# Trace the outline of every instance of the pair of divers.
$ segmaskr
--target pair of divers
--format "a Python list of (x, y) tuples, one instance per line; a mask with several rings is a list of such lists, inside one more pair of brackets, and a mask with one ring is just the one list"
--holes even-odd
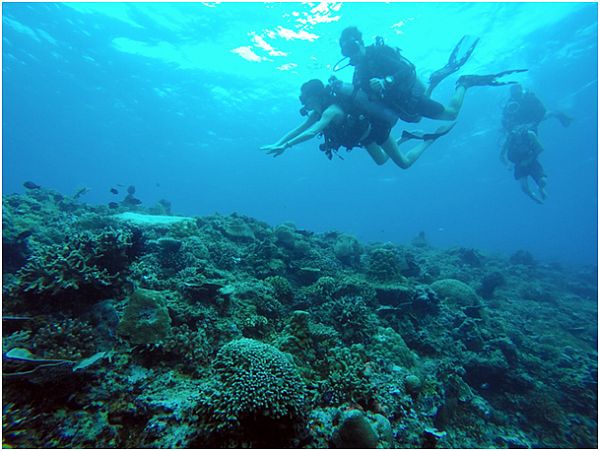
[[(348, 27), (342, 31), (339, 43), (343, 58), (333, 67), (335, 72), (351, 65), (355, 68), (352, 83), (343, 83), (332, 75), (327, 85), (317, 79), (310, 80), (301, 86), (300, 101), (302, 105), (300, 113), (307, 118), (302, 124), (288, 132), (275, 143), (260, 148), (275, 157), (297, 144), (322, 135), (325, 142), (319, 146), (329, 159), (343, 146), (349, 151), (354, 147), (364, 147), (379, 166), (391, 159), (403, 169), (409, 168), (435, 140), (449, 132), (455, 123), (443, 125), (433, 132), (403, 131), (401, 138), (397, 140), (390, 135), (398, 120), (413, 123), (419, 122), (423, 117), (440, 120), (453, 121), (457, 118), (467, 89), (476, 86), (501, 86), (517, 82), (498, 80), (509, 74), (526, 71), (526, 69), (509, 70), (489, 75), (464, 75), (458, 78), (454, 95), (447, 106), (433, 100), (430, 96), (435, 87), (448, 76), (458, 71), (469, 59), (480, 39), (476, 39), (468, 46), (469, 37), (464, 36), (454, 48), (446, 65), (431, 74), (427, 88), (417, 75), (414, 64), (404, 57), (398, 49), (386, 45), (381, 37), (377, 37), (373, 45), (365, 46), (360, 31), (355, 27)], [(412, 139), (422, 141), (406, 153), (400, 152), (399, 145)]]
[[(535, 93), (523, 89), (521, 85), (517, 83), (510, 87), (510, 96), (502, 111), (502, 129), (506, 136), (499, 158), (504, 165), (513, 166), (515, 180), (517, 180), (523, 192), (536, 203), (543, 204), (547, 197), (546, 189), (547, 181), (547, 175), (539, 160), (540, 154), (545, 150), (538, 138), (538, 128), (541, 122), (551, 118), (557, 119), (563, 127), (568, 127), (574, 119), (562, 111), (547, 109)], [(537, 186), (537, 190), (532, 189), (529, 184), (530, 177)]]

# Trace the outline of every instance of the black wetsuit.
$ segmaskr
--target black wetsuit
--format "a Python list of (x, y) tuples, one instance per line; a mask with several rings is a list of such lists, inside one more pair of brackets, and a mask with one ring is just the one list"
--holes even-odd
[(534, 180), (538, 181), (545, 176), (543, 168), (537, 158), (541, 150), (538, 143), (530, 136), (529, 131), (534, 131), (532, 127), (524, 126), (519, 126), (514, 128), (508, 136), (504, 145), (507, 157), (514, 165), (514, 178), (518, 180), (524, 177), (531, 176)]
[[(444, 106), (425, 96), (425, 88), (422, 82), (417, 78), (414, 65), (400, 54), (398, 50), (386, 45), (372, 45), (365, 48), (365, 57), (356, 67), (353, 78), (354, 86), (363, 90), (372, 102), (380, 102), (394, 111), (399, 118), (407, 122), (419, 122), (422, 117), (437, 118), (444, 110)], [(372, 78), (384, 79), (391, 76), (391, 83), (387, 84), (383, 96), (372, 91), (369, 82)]]

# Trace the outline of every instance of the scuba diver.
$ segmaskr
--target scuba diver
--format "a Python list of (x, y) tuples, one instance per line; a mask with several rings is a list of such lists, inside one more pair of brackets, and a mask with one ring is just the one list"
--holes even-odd
[[(447, 107), (429, 98), (432, 91), (444, 78), (460, 69), (469, 58), (478, 42), (478, 38), (467, 48), (462, 57), (457, 58), (466, 38), (464, 36), (454, 49), (447, 64), (441, 69), (432, 73), (427, 89), (416, 74), (415, 66), (396, 49), (384, 44), (382, 38), (377, 38), (375, 44), (365, 47), (361, 32), (355, 27), (348, 27), (342, 31), (339, 43), (343, 57), (333, 70), (339, 70), (350, 65), (355, 67), (352, 84), (354, 91), (361, 90), (365, 92), (370, 100), (394, 112), (396, 116), (406, 122), (419, 122), (422, 117), (441, 120), (455, 120), (462, 106), (466, 90), (475, 86), (497, 86), (516, 83), (512, 81), (503, 82), (498, 79), (508, 74), (527, 71), (525, 69), (511, 70), (489, 75), (465, 75), (458, 78), (454, 95)], [(347, 58), (349, 62), (346, 66), (338, 67)]]
[(542, 121), (553, 117), (559, 120), (563, 127), (568, 127), (573, 119), (565, 113), (557, 111), (547, 111), (545, 107), (538, 97), (533, 92), (524, 90), (520, 83), (515, 83), (510, 90), (510, 97), (503, 109), (502, 120), (503, 129), (507, 134), (516, 127), (529, 124), (536, 133), (539, 125)]
[[(301, 114), (308, 117), (304, 123), (287, 133), (275, 143), (260, 148), (275, 157), (281, 155), (286, 149), (320, 135), (325, 136), (325, 142), (319, 147), (331, 160), (333, 153), (343, 146), (349, 150), (356, 146), (364, 147), (372, 158), (379, 166), (391, 159), (400, 167), (407, 170), (436, 139), (450, 131), (455, 124), (440, 127), (435, 133), (411, 132), (403, 132), (402, 138), (397, 141), (390, 136), (390, 132), (396, 120), (390, 122), (383, 117), (369, 116), (364, 114), (354, 106), (352, 99), (333, 93), (332, 88), (324, 85), (320, 80), (312, 79), (302, 85), (300, 99), (303, 106)], [(405, 154), (401, 153), (398, 146), (412, 138), (423, 141)]]
[[(514, 177), (520, 184), (522, 191), (537, 203), (542, 204), (547, 197), (545, 189), (547, 178), (543, 168), (537, 158), (543, 150), (535, 132), (536, 123), (521, 125), (514, 127), (508, 135), (501, 152), (501, 160), (506, 162), (506, 158), (514, 164)], [(534, 193), (531, 189), (528, 182), (528, 177), (532, 178), (538, 186), (538, 194)]]

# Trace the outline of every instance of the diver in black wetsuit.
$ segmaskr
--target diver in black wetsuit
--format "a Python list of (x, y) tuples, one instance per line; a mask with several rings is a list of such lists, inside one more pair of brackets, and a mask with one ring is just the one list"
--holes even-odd
[(447, 107), (431, 99), (430, 95), (434, 88), (445, 78), (456, 71), (468, 60), (479, 40), (474, 41), (461, 58), (457, 58), (461, 46), (465, 38), (461, 40), (452, 53), (447, 65), (432, 74), (428, 88), (417, 78), (414, 65), (400, 54), (398, 50), (384, 44), (380, 37), (374, 45), (365, 47), (361, 33), (355, 26), (344, 29), (339, 41), (342, 54), (349, 59), (349, 64), (355, 67), (353, 82), (354, 89), (364, 91), (371, 102), (379, 102), (382, 106), (390, 109), (402, 120), (408, 122), (418, 122), (423, 117), (442, 120), (455, 120), (462, 105), (467, 88), (475, 86), (498, 86), (515, 82), (500, 82), (498, 78), (513, 72), (520, 72), (524, 70), (507, 71), (491, 75), (469, 75), (459, 77), (455, 93)]
[[(405, 133), (401, 139), (397, 141), (390, 136), (391, 129), (394, 124), (377, 117), (368, 117), (353, 106), (352, 99), (333, 94), (330, 88), (325, 86), (320, 80), (313, 79), (302, 85), (300, 99), (303, 106), (302, 112), (307, 115), (306, 121), (296, 128), (287, 133), (274, 144), (261, 147), (261, 149), (274, 156), (280, 155), (287, 149), (299, 143), (310, 139), (322, 134), (325, 138), (325, 143), (320, 147), (331, 160), (333, 154), (341, 145), (349, 149), (360, 146), (365, 148), (376, 163), (382, 165), (390, 158), (401, 168), (408, 169), (436, 139), (450, 131), (453, 125), (442, 127), (432, 134), (410, 133)], [(401, 153), (398, 146), (409, 139), (420, 139), (424, 141), (405, 154)]]
[[(545, 189), (547, 177), (538, 159), (543, 149), (534, 130), (537, 125), (536, 123), (515, 126), (508, 135), (506, 140), (502, 148), (501, 156), (502, 160), (508, 157), (508, 160), (514, 164), (514, 177), (520, 184), (522, 191), (537, 203), (542, 204), (547, 195)], [(529, 186), (528, 181), (528, 177), (532, 178), (538, 186), (538, 194), (534, 193)]]
[(562, 112), (556, 111), (547, 111), (545, 107), (538, 97), (533, 92), (524, 90), (522, 86), (517, 83), (512, 86), (510, 92), (510, 97), (504, 107), (502, 117), (502, 124), (504, 131), (508, 133), (516, 127), (529, 124), (536, 133), (539, 125), (542, 121), (553, 117), (559, 120), (562, 126), (568, 127), (572, 121), (571, 117)]

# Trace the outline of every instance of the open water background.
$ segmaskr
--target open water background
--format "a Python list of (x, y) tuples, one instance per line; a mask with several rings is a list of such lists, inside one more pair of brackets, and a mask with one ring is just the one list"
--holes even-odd
[[(174, 213), (189, 215), (238, 212), (275, 224), (290, 220), (300, 227), (320, 232), (335, 229), (356, 235), (360, 240), (405, 243), (423, 230), (433, 246), (463, 246), (507, 253), (526, 248), (539, 259), (567, 264), (597, 264), (597, 155), (597, 5), (593, 3), (285, 3), (281, 4), (257, 3), (3, 3), (2, 192), (21, 192), (27, 179), (70, 195), (83, 186), (92, 190), (81, 199), (95, 204), (122, 200), (127, 185), (136, 185), (136, 195), (148, 206), (163, 198), (172, 201)], [(540, 159), (548, 175), (548, 201), (541, 207), (522, 194), (512, 174), (498, 160), (501, 141), (500, 116), (510, 88), (477, 87), (470, 90), (453, 133), (437, 141), (411, 169), (404, 171), (390, 163), (378, 168), (360, 148), (329, 161), (318, 149), (317, 141), (306, 142), (274, 159), (259, 150), (299, 123), (298, 87), (309, 78), (327, 79), (340, 56), (337, 40), (343, 27), (358, 25), (367, 44), (380, 34), (388, 44), (400, 47), (424, 80), (445, 63), (453, 47), (464, 33), (481, 37), (480, 43), (461, 73), (486, 73), (525, 67), (529, 72), (512, 77), (537, 94), (549, 109), (560, 109), (576, 118), (566, 130), (552, 119), (541, 124), (539, 135), (545, 150)], [(434, 98), (446, 103), (452, 95), (456, 73), (435, 90)], [(425, 121), (407, 126), (433, 130), (439, 123)], [(337, 72), (338, 77), (350, 81), (352, 69)], [(108, 192), (112, 186), (121, 190), (116, 196)], [(393, 133), (400, 136), (402, 124)]]

